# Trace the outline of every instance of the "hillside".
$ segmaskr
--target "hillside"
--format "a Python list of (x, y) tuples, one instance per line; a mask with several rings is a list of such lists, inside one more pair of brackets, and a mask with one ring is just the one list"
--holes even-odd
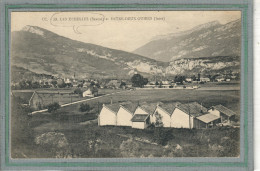
[(160, 71), (169, 64), (161, 62), (138, 55), (118, 50), (111, 49), (96, 45), (73, 40), (63, 37), (44, 29), (34, 26), (26, 26), (20, 31), (13, 32), (11, 39), (11, 62), (12, 66), (21, 67), (35, 73), (66, 77), (73, 77), (75, 72), (78, 78), (91, 77), (89, 76), (98, 77), (120, 77), (124, 78), (132, 74), (136, 70), (142, 73), (147, 73), (156, 72), (151, 70), (158, 70)]
[[(216, 39), (220, 42), (213, 41), (198, 41), (201, 39), (206, 39), (207, 31), (210, 35), (215, 30), (220, 30), (229, 27), (230, 32), (226, 30), (225, 36), (232, 37), (231, 32), (236, 22), (230, 23), (224, 27), (215, 22), (202, 26), (198, 26), (192, 31), (188, 31), (166, 37), (162, 36), (151, 42), (153, 50), (162, 48), (161, 54), (157, 57), (163, 57), (163, 54), (170, 54), (174, 49), (187, 49), (187, 54), (185, 50), (180, 51), (176, 50), (175, 57), (173, 57), (166, 62), (159, 61), (135, 54), (123, 51), (108, 48), (88, 43), (84, 43), (66, 38), (44, 29), (33, 26), (26, 26), (20, 31), (12, 32), (11, 43), (11, 61), (12, 81), (17, 81), (21, 79), (35, 79), (48, 76), (72, 78), (75, 74), (77, 78), (111, 78), (128, 79), (137, 71), (148, 78), (154, 75), (188, 75), (200, 73), (203, 74), (216, 73), (221, 74), (226, 72), (230, 72), (240, 73), (240, 55), (233, 55), (239, 52), (240, 39), (235, 42), (235, 40), (228, 38), (228, 44), (222, 45), (220, 41), (223, 41), (224, 34), (214, 34), (222, 39)], [(182, 46), (176, 44), (173, 49), (169, 46), (164, 47), (163, 42), (168, 41), (170, 46), (171, 40), (188, 43)], [(188, 51), (188, 49), (192, 49), (198, 46), (199, 42), (203, 45), (207, 42), (206, 48), (198, 50)], [(209, 55), (211, 52), (216, 56)], [(179, 39), (172, 39), (177, 36)], [(190, 38), (194, 40), (189, 42)], [(162, 42), (158, 44), (155, 42)]]
[(137, 49), (132, 53), (134, 53), (151, 58), (156, 60), (163, 61), (167, 62), (182, 58), (190, 58), (207, 57), (230, 56), (240, 56), (241, 38), (241, 20), (236, 20), (229, 23), (222, 25), (216, 21), (204, 24), (183, 32), (165, 35), (156, 37), (151, 41), (141, 47)]

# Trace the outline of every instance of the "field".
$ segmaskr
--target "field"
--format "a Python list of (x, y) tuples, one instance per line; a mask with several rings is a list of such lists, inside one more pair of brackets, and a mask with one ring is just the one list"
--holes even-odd
[[(36, 114), (30, 117), (27, 116), (26, 109), (17, 107), (17, 102), (13, 101), (12, 114), (12, 129), (17, 131), (12, 131), (12, 157), (16, 158), (57, 157), (80, 157), (84, 158), (95, 157), (194, 157), (198, 156), (203, 157), (218, 157), (223, 156), (230, 157), (239, 155), (239, 128), (228, 128), (206, 129), (201, 130), (150, 128), (146, 130), (138, 130), (126, 127), (98, 127), (96, 118), (103, 104), (122, 102), (129, 101), (136, 103), (140, 102), (155, 103), (160, 102), (169, 103), (177, 101), (183, 103), (196, 101), (208, 108), (214, 105), (221, 104), (231, 109), (237, 113), (236, 117), (239, 122), (240, 114), (240, 93), (236, 90), (217, 91), (209, 90), (166, 90), (162, 89), (150, 90), (145, 90), (141, 89), (132, 91), (118, 90), (104, 90), (101, 94), (109, 94), (118, 91), (122, 92), (108, 96), (101, 97), (87, 102), (92, 109), (88, 112), (79, 112), (80, 103), (64, 107), (53, 113), (48, 112)], [(21, 130), (21, 126), (28, 133), (21, 137)]]

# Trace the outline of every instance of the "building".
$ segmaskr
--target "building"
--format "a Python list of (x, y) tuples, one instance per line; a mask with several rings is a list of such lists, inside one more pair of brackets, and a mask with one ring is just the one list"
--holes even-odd
[(163, 127), (171, 127), (171, 121), (172, 123), (171, 114), (172, 116), (174, 109), (175, 111), (176, 106), (180, 104), (179, 102), (175, 103), (166, 104), (162, 103), (158, 103), (155, 111), (152, 115), (152, 119), (153, 123), (156, 123), (157, 117), (159, 114), (161, 117), (161, 121), (163, 125)]
[(199, 129), (204, 128), (210, 128), (214, 127), (219, 123), (224, 123), (229, 122), (235, 117), (235, 113), (229, 109), (221, 105), (213, 106), (209, 111), (201, 104), (194, 102), (183, 104), (178, 102), (165, 104), (163, 103), (157, 103), (159, 104), (152, 103), (134, 104), (130, 102), (119, 104), (103, 105), (103, 107), (98, 118), (98, 125), (103, 126), (107, 125), (122, 126), (131, 126), (132, 128), (143, 129), (147, 128), (151, 124), (161, 123), (159, 125), (163, 127), (182, 128), (188, 128), (190, 129), (195, 128)]
[(137, 107), (137, 104), (135, 105), (131, 103), (126, 103), (128, 104), (121, 104), (119, 109), (117, 113), (117, 126), (132, 126), (132, 122), (131, 120), (133, 117), (135, 111)]
[(154, 123), (155, 122), (154, 117), (154, 113), (156, 109), (157, 105), (156, 103), (143, 103), (138, 106), (136, 112), (135, 110), (135, 114), (139, 113), (140, 114), (150, 114), (151, 116), (149, 117), (150, 121), (150, 123)]
[(191, 78), (186, 78), (186, 80), (185, 78), (186, 82), (192, 82), (194, 80)]
[(143, 129), (147, 128), (150, 124), (150, 120), (149, 116), (151, 115), (147, 114), (137, 114), (139, 113), (135, 114), (131, 120), (132, 122), (132, 128)]
[(220, 117), (217, 116), (210, 113), (197, 117), (194, 121), (194, 122), (196, 126), (196, 128), (211, 128), (216, 127), (216, 124), (219, 123), (220, 123)]
[(199, 81), (204, 82), (210, 82), (210, 78), (207, 77), (203, 77), (199, 79), (201, 80)]
[(31, 97), (29, 101), (29, 104), (30, 108), (37, 110), (38, 109), (42, 109), (44, 104), (44, 101), (42, 97), (35, 91), (34, 92)]
[(85, 97), (94, 97), (98, 96), (98, 88), (96, 86), (92, 86), (90, 87), (85, 91), (83, 92), (82, 96)]
[(178, 128), (195, 128), (197, 127), (196, 123), (195, 118), (203, 115), (207, 113), (207, 109), (200, 104), (199, 104), (196, 102), (191, 102), (193, 103), (181, 104), (177, 105), (171, 116), (171, 127)]
[(103, 106), (98, 117), (98, 124), (99, 126), (112, 125), (117, 125), (117, 113), (120, 108), (120, 105), (118, 104), (113, 104), (107, 105), (103, 104)]
[(222, 123), (226, 122), (230, 123), (234, 118), (236, 114), (235, 112), (229, 109), (222, 105), (215, 105), (217, 106), (212, 106), (209, 111), (209, 113), (210, 113), (219, 117), (220, 118), (220, 122)]

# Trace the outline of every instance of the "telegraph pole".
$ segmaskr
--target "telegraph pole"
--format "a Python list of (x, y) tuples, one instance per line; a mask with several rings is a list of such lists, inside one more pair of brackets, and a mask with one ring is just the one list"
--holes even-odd
[(190, 99), (188, 97), (188, 107), (189, 121), (189, 129), (191, 129), (191, 121), (190, 116), (191, 118), (190, 113), (190, 109), (189, 102), (190, 104)]

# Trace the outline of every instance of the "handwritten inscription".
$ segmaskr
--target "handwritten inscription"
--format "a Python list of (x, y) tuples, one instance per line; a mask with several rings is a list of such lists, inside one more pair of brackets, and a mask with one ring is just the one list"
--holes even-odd
[(46, 18), (42, 18), (42, 21), (46, 21), (45, 22), (49, 21), (53, 26), (62, 27), (73, 27), (75, 33), (80, 34), (81, 34), (78, 30), (79, 27), (84, 26), (97, 26), (102, 24), (105, 22), (112, 22), (127, 21), (127, 22), (131, 21), (135, 22), (142, 21), (150, 22), (159, 21), (166, 21), (165, 17), (142, 16), (132, 17), (134, 16), (124, 17), (119, 17), (121, 16), (115, 17), (107, 17), (102, 14), (103, 13), (91, 12), (60, 12), (52, 15), (51, 19)]

